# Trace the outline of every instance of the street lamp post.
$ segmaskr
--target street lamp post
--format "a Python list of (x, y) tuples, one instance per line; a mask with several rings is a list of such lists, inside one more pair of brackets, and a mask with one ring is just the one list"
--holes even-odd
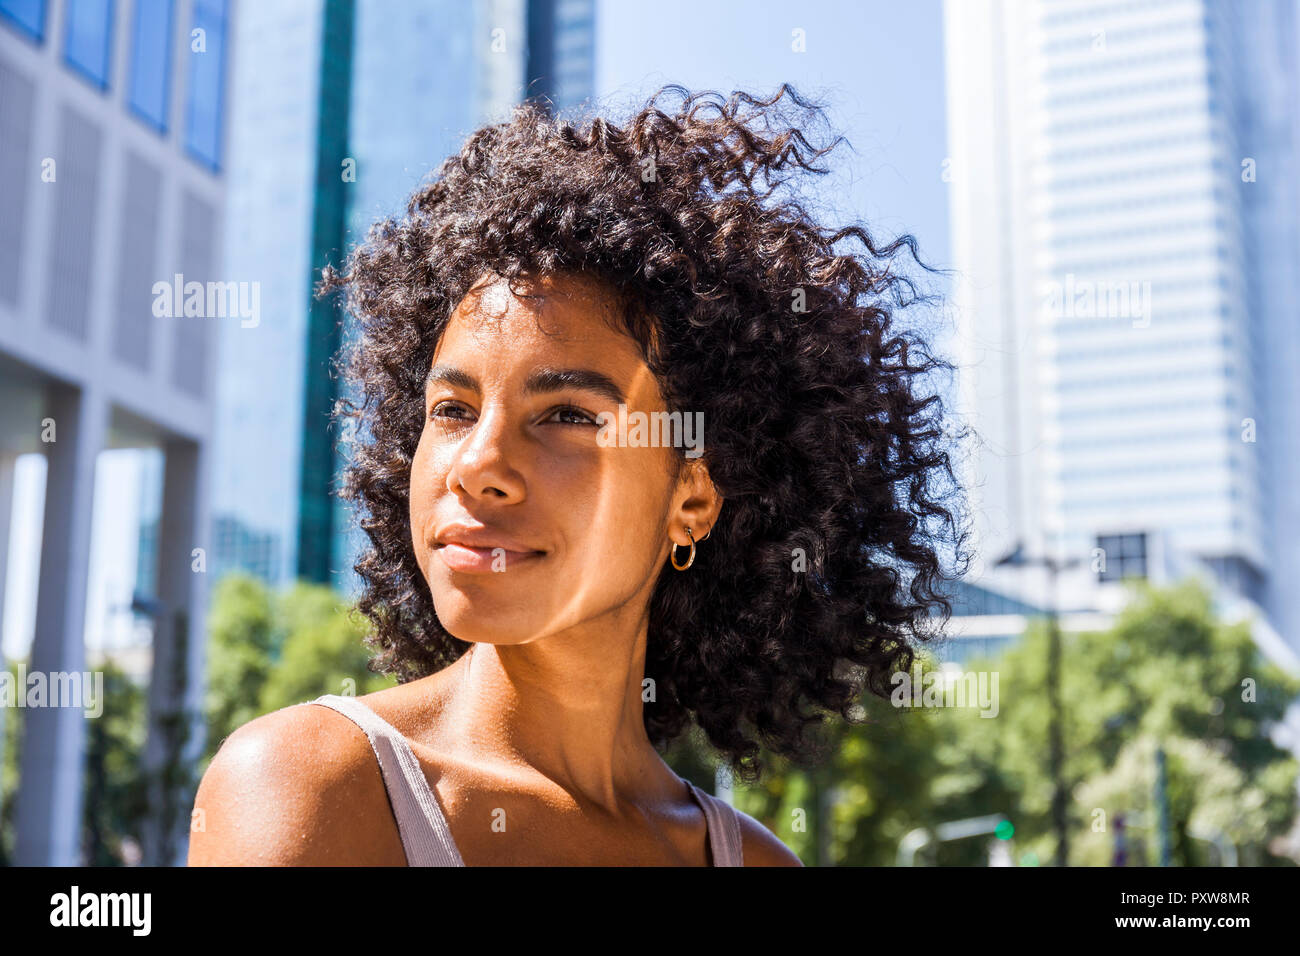
[(996, 567), (1044, 567), (1048, 573), (1048, 598), (1045, 609), (1048, 621), (1047, 689), (1049, 708), (1049, 763), (1053, 784), (1051, 815), (1057, 838), (1055, 860), (1056, 866), (1066, 866), (1068, 857), (1067, 797), (1063, 774), (1062, 714), (1060, 696), (1061, 641), (1057, 607), (1057, 579), (1059, 571), (1078, 565), (1079, 559), (1075, 558), (1059, 561), (1048, 555), (1030, 557), (1025, 554), (1022, 545), (1018, 544), (1011, 552), (996, 562)]

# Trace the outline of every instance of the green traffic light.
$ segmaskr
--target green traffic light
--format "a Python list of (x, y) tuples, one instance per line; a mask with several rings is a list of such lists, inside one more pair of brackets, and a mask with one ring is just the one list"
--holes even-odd
[(1007, 840), (1011, 839), (1014, 833), (1014, 826), (1009, 820), (1003, 820), (997, 824), (995, 831), (995, 835), (998, 839)]

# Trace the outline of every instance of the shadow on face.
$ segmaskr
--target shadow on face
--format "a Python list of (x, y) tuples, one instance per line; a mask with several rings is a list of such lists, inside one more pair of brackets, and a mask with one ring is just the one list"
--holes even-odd
[(681, 448), (672, 447), (668, 430), (618, 433), (617, 421), (665, 420), (662, 394), (634, 339), (617, 327), (617, 296), (594, 280), (560, 275), (516, 284), (514, 292), (498, 277), (484, 277), (457, 306), (434, 353), (426, 386), (424, 426), (410, 473), (410, 516), (413, 545), (443, 627), (464, 641), (519, 645), (562, 632), (581, 638), (632, 632), (643, 615), (674, 536), (686, 544), (678, 526), (710, 527), (720, 505), (701, 462), (683, 459)]

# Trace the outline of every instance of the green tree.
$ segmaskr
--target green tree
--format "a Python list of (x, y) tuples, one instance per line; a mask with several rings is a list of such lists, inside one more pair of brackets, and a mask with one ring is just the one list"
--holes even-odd
[(138, 845), (141, 823), (147, 810), (144, 782), (139, 770), (145, 744), (147, 692), (110, 660), (99, 665), (103, 676), (103, 711), (99, 717), (87, 720), (83, 846), (86, 863), (91, 866), (118, 866), (129, 862), (126, 841), (131, 840)]
[[(1061, 696), (1071, 864), (1107, 865), (1113, 851), (1115, 814), (1137, 812), (1143, 824), (1154, 823), (1154, 749), (1158, 741), (1167, 756), (1166, 788), (1174, 862), (1177, 866), (1220, 861), (1208, 838), (1232, 841), (1242, 863), (1288, 863), (1268, 854), (1267, 846), (1294, 824), (1297, 762), (1272, 742), (1268, 731), (1300, 693), (1300, 682), (1262, 658), (1245, 624), (1227, 625), (1216, 620), (1208, 593), (1194, 582), (1167, 589), (1140, 586), (1109, 631), (1062, 636)], [(998, 675), (997, 716), (981, 716), (979, 708), (897, 708), (874, 695), (863, 699), (866, 723), (835, 721), (826, 730), (834, 756), (820, 767), (796, 767), (768, 756), (772, 770), (758, 787), (736, 789), (736, 804), (771, 827), (807, 864), (894, 865), (900, 840), (913, 828), (980, 816), (1004, 813), (1016, 828), (1011, 845), (1017, 863), (1052, 860), (1056, 838), (1052, 827), (1047, 694), (1047, 629), (1035, 620), (1018, 643), (994, 659), (970, 660), (961, 669)], [(949, 842), (923, 851), (917, 861), (948, 865), (985, 864), (992, 836)], [(1128, 830), (1138, 859), (1157, 860), (1152, 830), (1147, 826)], [(937, 666), (927, 649), (913, 666), (930, 671)]]
[(258, 706), (262, 713), (310, 700), (323, 694), (363, 695), (396, 685), (395, 679), (379, 675), (367, 669), (371, 654), (363, 644), (368, 629), (362, 618), (329, 587), (300, 583), (280, 599), (277, 610), (277, 627), (282, 633), (279, 658), (261, 689)]
[[(325, 586), (302, 584), (278, 596), (256, 579), (239, 574), (226, 576), (214, 588), (209, 617), (205, 713), (207, 738), (203, 768), (232, 731), (262, 714), (327, 693), (363, 694), (394, 685), (394, 680), (369, 672), (365, 624), (345, 600)], [(89, 865), (118, 865), (126, 861), (128, 840), (137, 840), (145, 808), (144, 781), (140, 773), (146, 728), (147, 693), (110, 661), (100, 666), (104, 676), (104, 712), (87, 727), (83, 842)], [(17, 786), (23, 708), (9, 708), (4, 716), (5, 743), (0, 774), (0, 864), (10, 860), (13, 848), (13, 809)], [(16, 685), (16, 661), (6, 662)]]
[(210, 609), (207, 663), (205, 764), (211, 759), (224, 739), (238, 727), (260, 715), (260, 695), (270, 673), (276, 651), (274, 598), (262, 581), (243, 574), (231, 574), (222, 578), (214, 588)]
[[(20, 761), (19, 751), (22, 733), (22, 718), (25, 712), (23, 708), (9, 707), (1, 716), (3, 720), (3, 758), (0, 762), (0, 865), (9, 865), (13, 855), (15, 833), (14, 810)], [(9, 675), (10, 686), (18, 693), (23, 692), (17, 682), (18, 659), (5, 662), (5, 667)]]
[[(86, 718), (86, 749), (83, 782), (82, 851), (88, 866), (115, 866), (130, 862), (127, 841), (138, 842), (140, 825), (145, 813), (144, 788), (139, 769), (144, 748), (146, 692), (110, 659), (97, 665), (103, 676), (102, 699), (103, 711), (97, 718)], [(0, 777), (3, 806), (0, 815), (0, 866), (12, 861), (15, 833), (14, 811), (18, 784), (20, 749), (25, 708), (13, 707), (4, 716), (4, 759)], [(6, 664), (16, 692), (25, 693), (27, 688), (17, 685), (17, 660)]]
[(214, 591), (209, 630), (206, 765), (232, 731), (261, 715), (329, 693), (361, 695), (395, 685), (395, 680), (369, 671), (370, 654), (364, 643), (368, 630), (365, 622), (345, 599), (326, 586), (301, 582), (280, 595), (273, 593), (261, 582), (245, 575), (231, 575), (223, 578)]
[[(1296, 761), (1270, 741), (1268, 731), (1300, 692), (1300, 683), (1261, 657), (1245, 623), (1229, 626), (1215, 620), (1209, 594), (1194, 581), (1163, 590), (1141, 585), (1110, 631), (1063, 636), (1061, 690), (1071, 864), (1108, 863), (1116, 813), (1148, 810), (1153, 823), (1154, 749), (1158, 741), (1167, 753), (1167, 788), (1174, 864), (1189, 865), (1207, 860), (1205, 846), (1192, 833), (1211, 829), (1228, 834), (1241, 851), (1243, 862), (1279, 862), (1265, 850), (1269, 841), (1287, 830), (1295, 814)], [(999, 671), (1001, 706), (996, 721), (952, 709), (943, 712), (945, 769), (935, 784), (942, 811), (947, 818), (1003, 811), (1016, 823), (1016, 852), (1049, 861), (1056, 844), (1049, 813), (1053, 782), (1049, 772), (1046, 691), (1046, 629), (1037, 621), (1019, 643), (996, 660), (971, 665)], [(973, 786), (969, 764), (994, 769), (1008, 803), (999, 807)], [(1154, 839), (1149, 828), (1129, 834), (1145, 843), (1146, 860), (1156, 861)]]
[[(763, 755), (771, 770), (760, 785), (736, 789), (735, 804), (773, 830), (807, 865), (894, 865), (900, 840), (911, 830), (939, 822), (929, 793), (932, 779), (940, 772), (936, 712), (896, 707), (888, 700), (873, 696), (864, 697), (857, 723), (829, 719), (814, 738), (830, 755), (821, 763), (812, 757), (801, 766), (769, 754)], [(930, 653), (919, 653), (917, 667), (936, 666)]]

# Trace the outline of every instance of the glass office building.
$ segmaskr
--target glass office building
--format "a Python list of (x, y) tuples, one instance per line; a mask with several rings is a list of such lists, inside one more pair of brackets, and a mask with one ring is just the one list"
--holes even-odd
[[(230, 227), (226, 252), (233, 271), (261, 282), (263, 322), (255, 329), (227, 328), (223, 335), (214, 511), (231, 545), (216, 555), (220, 570), (243, 569), (280, 585), (296, 578), (328, 583), (349, 592), (357, 585), (351, 568), (362, 541), (345, 503), (334, 494), (346, 458), (328, 414), (343, 393), (329, 366), (351, 330), (344, 325), (338, 301), (312, 299), (310, 291), (326, 262), (337, 265), (374, 220), (400, 212), (411, 191), (481, 123), (500, 118), (531, 91), (545, 91), (558, 106), (575, 105), (592, 94), (592, 0), (478, 0), (287, 0), (248, 10), (239, 25), (240, 65), (234, 77)], [(529, 83), (530, 51), (534, 62), (545, 59), (549, 73)], [(237, 542), (263, 542), (256, 564)]]

